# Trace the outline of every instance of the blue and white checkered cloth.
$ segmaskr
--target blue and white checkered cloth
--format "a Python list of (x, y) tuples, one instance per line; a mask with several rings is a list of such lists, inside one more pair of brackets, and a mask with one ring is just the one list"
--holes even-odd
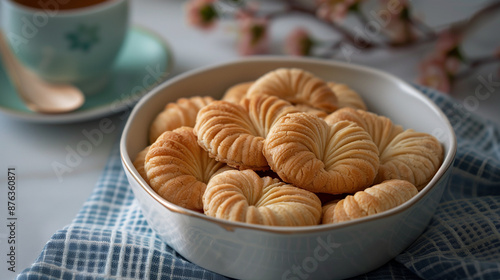
[[(458, 139), (458, 152), (452, 171), (452, 177), (434, 216), (424, 233), (406, 250), (381, 268), (355, 278), (383, 279), (500, 279), (500, 132), (495, 125), (466, 110), (455, 100), (428, 88), (418, 87), (438, 105), (452, 122)], [(113, 150), (103, 173), (92, 194), (72, 223), (52, 236), (33, 265), (22, 272), (17, 279), (221, 279), (227, 278), (197, 266), (186, 260), (158, 238), (148, 225), (130, 188), (121, 165), (118, 144)]]

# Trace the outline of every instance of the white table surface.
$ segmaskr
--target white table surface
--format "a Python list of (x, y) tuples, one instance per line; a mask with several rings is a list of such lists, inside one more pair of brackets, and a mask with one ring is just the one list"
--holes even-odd
[[(70, 172), (64, 174), (60, 181), (52, 167), (53, 162), (64, 163), (69, 149), (75, 149), (80, 142), (85, 140), (84, 130), (90, 131), (99, 127), (99, 119), (73, 124), (54, 125), (28, 123), (0, 115), (0, 181), (2, 185), (0, 199), (0, 279), (12, 279), (25, 268), (31, 265), (53, 233), (70, 223), (92, 191), (104, 167), (113, 144), (120, 135), (119, 127), (123, 122), (118, 115), (108, 117), (116, 127), (114, 131), (105, 135), (102, 142), (93, 147), (92, 151)], [(174, 54), (175, 64), (171, 76), (199, 67), (232, 60), (239, 57), (233, 46), (235, 35), (226, 24), (209, 33), (202, 32), (186, 25), (182, 1), (152, 0), (132, 0), (132, 23), (152, 29), (169, 43)], [(372, 66), (392, 73), (410, 82), (414, 82), (417, 71), (417, 63), (432, 45), (427, 45), (391, 53), (379, 51), (368, 54), (355, 54), (351, 62)], [(7, 252), (6, 200), (6, 173), (9, 166), (16, 167), (18, 181), (17, 183), (16, 274), (7, 270), (6, 256)], [(453, 94), (461, 102), (474, 95), (474, 90), (479, 84), (478, 75), (486, 76), (498, 72), (498, 64), (490, 67), (481, 68), (478, 73), (459, 83)], [(500, 123), (500, 90), (495, 86), (495, 91), (485, 100), (480, 100), (473, 112)], [(281, 39), (295, 24), (308, 22), (294, 16), (293, 19), (280, 21), (272, 25), (271, 32), (276, 40)], [(447, 15), (454, 19), (467, 17), (476, 6), (459, 1), (454, 1), (463, 4), (447, 9)], [(447, 22), (443, 18), (443, 9), (430, 9), (427, 17), (439, 25)], [(281, 52), (281, 42), (275, 42), (272, 47), (275, 53)], [(434, 1), (444, 9), (449, 1)], [(495, 81), (500, 80), (497, 76), (493, 76)], [(484, 4), (484, 0), (477, 3)]]

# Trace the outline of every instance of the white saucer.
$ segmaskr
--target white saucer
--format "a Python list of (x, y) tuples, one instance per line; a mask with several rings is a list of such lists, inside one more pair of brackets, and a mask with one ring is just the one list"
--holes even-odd
[(171, 51), (166, 42), (154, 33), (142, 28), (132, 27), (127, 36), (125, 44), (112, 71), (109, 83), (104, 89), (97, 93), (86, 96), (86, 100), (83, 106), (77, 110), (69, 113), (59, 114), (41, 114), (29, 110), (15, 91), (4, 70), (0, 63), (0, 113), (18, 119), (32, 122), (45, 123), (68, 123), (89, 120), (120, 112), (131, 108), (150, 89), (162, 82), (169, 76), (173, 61)]

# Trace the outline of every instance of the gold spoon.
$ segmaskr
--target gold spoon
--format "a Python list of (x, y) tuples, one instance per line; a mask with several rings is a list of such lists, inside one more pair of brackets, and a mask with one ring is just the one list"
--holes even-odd
[(2, 31), (0, 29), (0, 54), (2, 57), (6, 71), (11, 80), (16, 88), (17, 92), (25, 102), (28, 108), (35, 112), (44, 113), (63, 113), (75, 110), (82, 106), (85, 100), (84, 94), (77, 88), (68, 84), (52, 84), (43, 80), (32, 71), (21, 64), (14, 55), (10, 47), (6, 41)]

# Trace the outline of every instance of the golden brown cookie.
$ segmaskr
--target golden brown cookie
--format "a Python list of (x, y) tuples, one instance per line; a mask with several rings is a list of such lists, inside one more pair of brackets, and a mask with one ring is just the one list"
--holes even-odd
[(324, 118), (328, 116), (329, 114), (322, 110), (316, 109), (307, 105), (301, 104), (297, 104), (293, 106), (298, 110), (298, 111), (308, 113), (313, 114), (321, 118)]
[(179, 98), (176, 102), (172, 102), (166, 105), (163, 111), (159, 113), (150, 126), (149, 139), (151, 145), (164, 131), (170, 131), (183, 126), (193, 127), (195, 123), (197, 114), (200, 109), (215, 100), (211, 97), (206, 97), (194, 96), (196, 97), (184, 98)]
[(258, 78), (248, 90), (247, 95), (248, 97), (258, 94), (262, 94), (273, 95), (286, 100), (295, 105), (299, 104), (324, 111), (330, 113), (334, 111), (338, 108), (337, 103), (337, 98), (335, 94), (327, 85), (323, 80), (304, 70), (295, 68), (279, 68), (279, 69), (269, 72)]
[(313, 193), (282, 182), (278, 179), (274, 179), (270, 177), (261, 177), (252, 170), (236, 171), (221, 172), (211, 179), (203, 196), (204, 212), (206, 215), (222, 219), (253, 224), (269, 225), (274, 226), (302, 226), (317, 225), (321, 218), (321, 203), (318, 197)]
[(373, 186), (361, 191), (357, 192), (353, 195), (349, 195), (342, 199), (330, 202), (323, 206), (322, 224), (337, 223), (347, 221), (379, 213), (395, 207), (402, 204), (410, 199), (418, 193), (417, 188), (412, 184), (406, 180), (392, 179)]
[(411, 129), (404, 130), (401, 126), (393, 124), (391, 120), (383, 116), (380, 116), (370, 112), (348, 108), (341, 108), (324, 119), (329, 123), (334, 123), (341, 120), (347, 120), (355, 122), (366, 130), (371, 135), (379, 150), (380, 162), (380, 167), (374, 183), (378, 183), (390, 179), (402, 179), (407, 180), (416, 186), (419, 190), (427, 184), (437, 171), (443, 160), (444, 154), (442, 146), (436, 138), (429, 134), (415, 131)]
[(265, 170), (269, 168), (267, 161), (262, 152), (263, 148), (263, 142), (269, 131), (278, 118), (291, 112), (296, 112), (296, 110), (290, 103), (275, 96), (259, 95), (255, 95), (244, 99), (238, 104), (225, 101), (215, 101), (203, 108), (199, 112), (194, 130), (195, 135), (197, 135), (199, 145), (209, 153), (209, 155), (219, 161), (225, 162), (230, 166), (241, 169)]
[(338, 107), (340, 108), (345, 107), (349, 107), (357, 109), (367, 110), (366, 104), (359, 94), (345, 84), (338, 83), (332, 82), (327, 82), (327, 84), (332, 90), (335, 94), (337, 98), (338, 102)]
[(230, 169), (226, 164), (216, 161), (208, 156), (208, 153), (201, 148), (198, 144), (192, 128), (186, 127), (182, 127), (171, 131), (166, 131), (152, 144), (145, 158), (145, 168), (150, 186), (161, 196), (165, 199), (179, 206), (194, 210), (201, 210), (203, 207), (201, 198), (211, 177), (220, 172)]
[(239, 83), (227, 89), (223, 96), (221, 100), (227, 101), (238, 104), (241, 100), (245, 97), (249, 87), (253, 84), (253, 81), (249, 82), (245, 82)]
[(146, 171), (145, 170), (145, 158), (149, 150), (150, 146), (148, 146), (145, 148), (137, 154), (135, 160), (134, 158), (133, 164), (136, 169), (143, 179), (149, 184), (149, 180), (148, 180)]
[(379, 149), (380, 152), (385, 150), (394, 137), (404, 131), (403, 127), (399, 125), (395, 125), (390, 119), (384, 116), (380, 116), (374, 113), (363, 110), (358, 110), (353, 108), (345, 107), (338, 110), (326, 117), (325, 120), (329, 125), (341, 120), (348, 120), (356, 123), (368, 132)]
[(264, 143), (264, 152), (270, 166), (280, 177), (284, 181), (313, 192), (334, 194), (345, 193), (354, 193), (371, 185), (377, 173), (379, 165), (378, 149), (367, 132), (359, 126), (352, 122), (344, 121), (329, 125), (322, 119), (314, 115), (303, 113), (293, 113), (280, 118), (270, 131)]
[(381, 165), (375, 182), (380, 182), (390, 179), (404, 179), (409, 181), (415, 185), (420, 191), (431, 180), (439, 168), (443, 160), (444, 154), (442, 146), (436, 138), (429, 134), (415, 131), (411, 129), (408, 129), (396, 136), (385, 150), (381, 152), (380, 157)]

